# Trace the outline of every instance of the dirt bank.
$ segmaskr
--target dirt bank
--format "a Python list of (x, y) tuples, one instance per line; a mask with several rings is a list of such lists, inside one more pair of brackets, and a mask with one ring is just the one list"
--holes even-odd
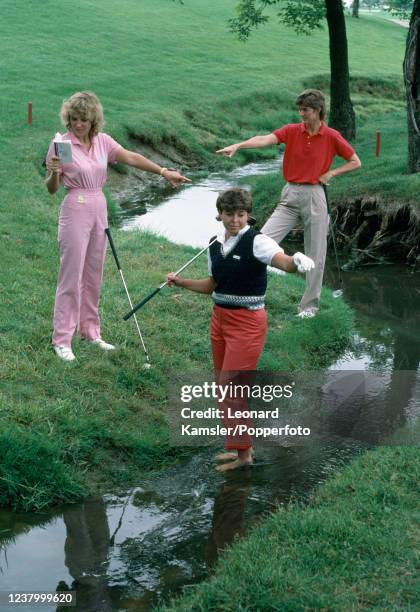
[[(153, 192), (159, 186), (166, 183), (169, 193), (172, 188), (160, 176), (138, 170), (128, 166), (118, 164), (108, 172), (107, 185), (114, 200), (123, 208), (145, 208), (145, 202), (153, 200)], [(130, 149), (137, 152), (158, 164), (164, 167), (175, 168), (185, 173), (196, 165), (172, 145), (167, 143), (162, 143), (160, 150), (138, 139), (133, 139), (130, 144)]]
[(378, 198), (371, 197), (351, 200), (346, 202), (341, 202), (334, 206), (332, 215), (339, 249), (351, 260), (344, 266), (348, 269), (362, 265), (380, 264), (385, 262), (396, 261), (403, 262), (412, 266), (420, 267), (420, 219), (410, 205), (399, 206), (395, 204), (390, 211)]

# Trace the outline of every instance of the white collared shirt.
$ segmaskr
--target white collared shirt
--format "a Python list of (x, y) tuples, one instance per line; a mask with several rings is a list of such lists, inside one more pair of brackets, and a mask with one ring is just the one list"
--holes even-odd
[[(273, 258), (277, 253), (284, 253), (284, 250), (271, 238), (263, 234), (259, 234), (254, 238), (253, 247), (253, 256), (263, 264), (270, 265)], [(247, 225), (239, 231), (237, 235), (226, 238), (226, 230), (223, 226), (221, 230), (217, 235), (217, 241), (221, 244), (222, 254), (226, 257), (231, 252), (238, 242), (240, 238), (251, 226)], [(210, 253), (208, 250), (208, 270), (209, 276), (212, 276), (212, 267), (211, 262)]]

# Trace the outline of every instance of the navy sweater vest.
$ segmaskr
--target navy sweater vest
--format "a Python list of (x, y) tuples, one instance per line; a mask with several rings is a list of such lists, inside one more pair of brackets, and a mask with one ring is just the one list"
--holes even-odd
[(217, 240), (210, 248), (210, 255), (212, 267), (212, 275), (216, 283), (215, 293), (236, 296), (264, 296), (267, 288), (267, 266), (253, 256), (253, 247), (254, 239), (260, 232), (250, 228), (241, 237), (233, 249), (225, 256), (222, 254), (221, 245)]

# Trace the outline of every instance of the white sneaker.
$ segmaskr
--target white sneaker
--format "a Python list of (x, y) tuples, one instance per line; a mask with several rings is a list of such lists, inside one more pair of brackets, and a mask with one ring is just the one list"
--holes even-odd
[(70, 347), (68, 347), (61, 345), (53, 345), (53, 348), (55, 352), (62, 360), (67, 361), (72, 361), (76, 359), (75, 356)]
[(101, 338), (97, 338), (94, 340), (89, 340), (88, 338), (88, 342), (97, 346), (103, 350), (107, 351), (114, 350), (115, 346), (111, 344), (106, 342)]
[(301, 310), (296, 316), (301, 319), (312, 318), (316, 316), (316, 310), (308, 308), (310, 309)]

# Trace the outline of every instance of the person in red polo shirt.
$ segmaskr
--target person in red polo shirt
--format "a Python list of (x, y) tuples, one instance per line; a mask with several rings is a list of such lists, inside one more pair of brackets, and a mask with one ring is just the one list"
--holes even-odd
[[(295, 124), (288, 124), (270, 134), (255, 136), (245, 141), (231, 145), (217, 151), (226, 157), (232, 157), (238, 149), (249, 148), (258, 148), (280, 144), (286, 144), (283, 160), (283, 173), (286, 183), (282, 191), (280, 201), (273, 213), (260, 231), (279, 242), (301, 221), (304, 227), (305, 253), (315, 261), (315, 268), (306, 274), (306, 288), (298, 308), (300, 318), (314, 317), (319, 308), (327, 244), (328, 218), (327, 207), (323, 185), (328, 185), (332, 178), (360, 167), (361, 163), (352, 146), (343, 138), (339, 132), (327, 126), (325, 122), (326, 109), (324, 96), (321, 91), (314, 89), (306, 89), (297, 97), (296, 102), (302, 122)], [(332, 170), (330, 168), (335, 156), (342, 158), (347, 162)]]

